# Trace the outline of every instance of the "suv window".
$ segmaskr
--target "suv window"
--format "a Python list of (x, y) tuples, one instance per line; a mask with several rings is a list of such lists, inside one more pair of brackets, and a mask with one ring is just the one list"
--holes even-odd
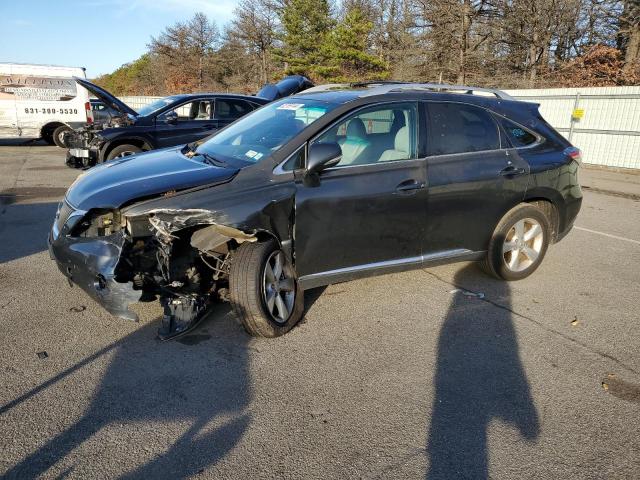
[(331, 128), (316, 139), (313, 143), (337, 142), (342, 150), (342, 158), (337, 166), (360, 165), (417, 158), (417, 109), (415, 103), (401, 103), (397, 104), (371, 107), (351, 115)]
[(216, 99), (215, 104), (215, 117), (222, 120), (236, 119), (241, 117), (253, 110), (252, 105), (248, 102), (242, 100), (228, 99)]
[(210, 120), (210, 101), (201, 100), (197, 100), (182, 105), (172, 110), (178, 115), (178, 122), (203, 120)]
[(427, 150), (429, 155), (440, 155), (500, 149), (500, 140), (497, 126), (490, 113), (479, 107), (455, 103), (441, 102), (427, 102), (428, 119), (427, 130), (428, 135)]
[(537, 137), (522, 127), (507, 119), (501, 117), (499, 121), (506, 132), (509, 139), (514, 147), (522, 147), (536, 143)]

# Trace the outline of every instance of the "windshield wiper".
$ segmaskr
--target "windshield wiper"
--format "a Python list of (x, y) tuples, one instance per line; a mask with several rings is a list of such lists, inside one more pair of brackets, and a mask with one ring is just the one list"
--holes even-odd
[(192, 156), (202, 156), (205, 162), (211, 165), (217, 166), (228, 167), (229, 165), (228, 163), (220, 159), (218, 159), (214, 157), (207, 153), (203, 152), (194, 151)]
[(203, 157), (205, 163), (216, 166), (228, 167), (230, 165), (228, 163), (220, 159), (218, 159), (209, 154), (205, 152), (200, 152), (196, 150), (199, 145), (197, 141), (186, 144), (186, 150), (187, 151), (183, 150), (183, 154), (189, 158), (199, 156)]

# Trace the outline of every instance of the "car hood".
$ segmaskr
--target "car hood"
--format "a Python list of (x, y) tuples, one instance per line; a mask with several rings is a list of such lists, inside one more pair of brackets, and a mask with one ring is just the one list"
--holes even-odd
[(76, 82), (94, 95), (94, 96), (103, 101), (106, 105), (123, 114), (129, 114), (134, 116), (138, 116), (138, 113), (126, 104), (107, 91), (96, 85), (84, 79), (77, 77), (73, 77)]
[(133, 201), (204, 185), (213, 185), (230, 180), (240, 169), (214, 166), (201, 162), (199, 156), (192, 159), (183, 155), (180, 147), (134, 155), (102, 164), (92, 168), (77, 178), (68, 190), (65, 198), (67, 202), (77, 209), (88, 210), (95, 208), (118, 208)]

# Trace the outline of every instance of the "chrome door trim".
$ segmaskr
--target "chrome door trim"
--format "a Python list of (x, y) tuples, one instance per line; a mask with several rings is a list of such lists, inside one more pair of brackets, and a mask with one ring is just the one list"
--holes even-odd
[(302, 276), (298, 280), (303, 289), (308, 289), (326, 285), (389, 273), (400, 272), (413, 269), (460, 261), (481, 259), (486, 252), (477, 252), (466, 249), (452, 249), (418, 256), (371, 263), (336, 269)]

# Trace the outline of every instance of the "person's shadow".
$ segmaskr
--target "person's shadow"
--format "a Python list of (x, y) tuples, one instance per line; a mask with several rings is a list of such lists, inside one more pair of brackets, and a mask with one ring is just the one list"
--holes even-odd
[[(62, 380), (69, 374), (82, 373), (81, 367), (102, 355), (111, 354), (111, 360), (89, 406), (80, 419), (10, 469), (3, 478), (33, 478), (44, 474), (55, 464), (102, 430), (113, 425), (125, 425), (129, 432), (165, 423), (178, 422), (184, 425), (182, 433), (167, 442), (167, 435), (148, 439), (161, 453), (124, 474), (121, 478), (177, 479), (190, 477), (215, 464), (234, 448), (250, 424), (251, 417), (247, 410), (251, 395), (248, 360), (248, 347), (250, 339), (231, 319), (229, 305), (219, 305), (194, 333), (175, 341), (159, 343), (154, 339), (157, 322), (149, 323), (118, 342), (105, 348), (78, 366), (73, 366), (43, 387)], [(0, 411), (5, 411), (37, 394), (42, 389), (36, 388), (32, 392), (4, 407)]]
[[(470, 264), (457, 273), (453, 282), (460, 290), (454, 294), (439, 336), (437, 364), (435, 378), (435, 394), (427, 445), (429, 462), (427, 476), (429, 480), (454, 478), (477, 479), (488, 478), (487, 430), (493, 419), (512, 424), (526, 440), (536, 440), (540, 429), (538, 416), (518, 352), (518, 345), (510, 310), (510, 289), (508, 283), (490, 279), (480, 273), (475, 265)], [(490, 301), (474, 296), (470, 292), (484, 292)]]

